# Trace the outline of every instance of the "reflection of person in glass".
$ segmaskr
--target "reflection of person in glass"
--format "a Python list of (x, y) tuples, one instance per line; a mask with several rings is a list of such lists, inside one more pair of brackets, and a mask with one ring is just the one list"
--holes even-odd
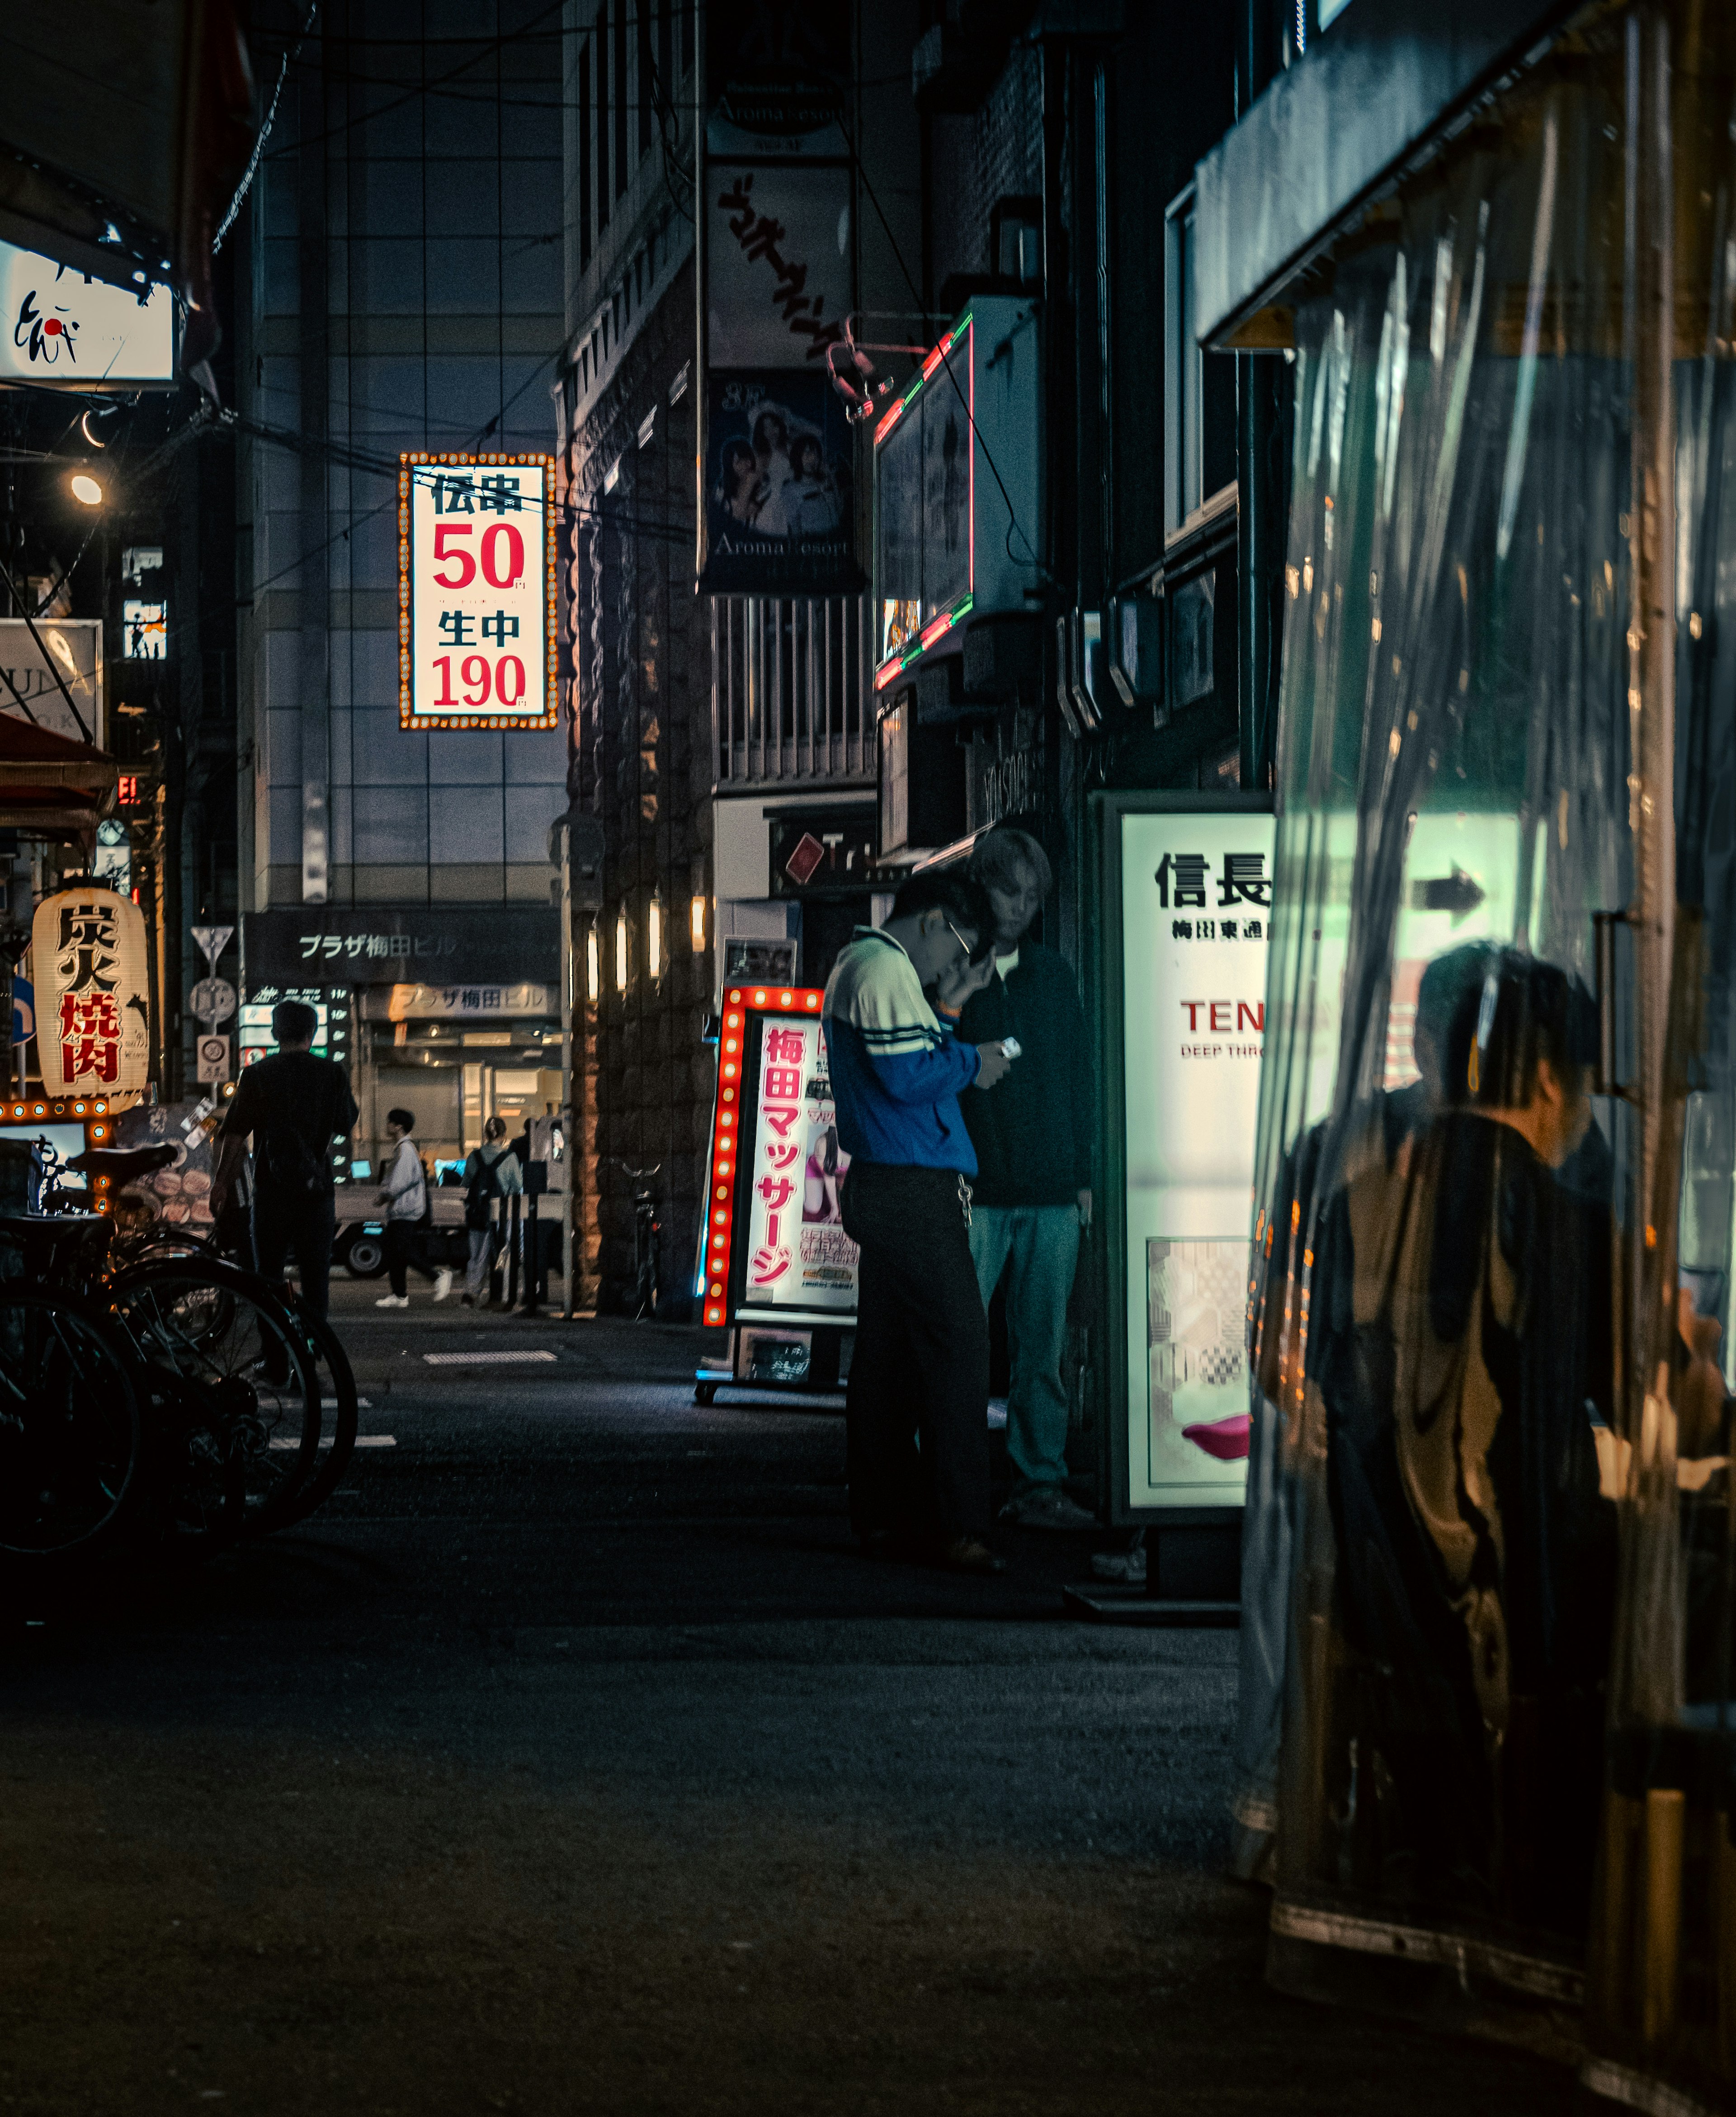
[(811, 1139), (804, 1173), (804, 1223), (841, 1223), (839, 1186), (849, 1167), (849, 1157), (840, 1153), (836, 1123), (816, 1128)]
[(716, 495), (717, 505), (728, 518), (745, 525), (753, 526), (758, 511), (759, 466), (753, 450), (746, 442), (737, 440), (725, 443), (722, 453), (722, 474)]
[[(1513, 951), (1489, 952), (1481, 976), (1462, 988), (1444, 1039), (1438, 1105), (1413, 1128), (1377, 1127), (1347, 1155), (1338, 1189), (1323, 1211), (1307, 1368), (1323, 1407), (1342, 1630), (1359, 1672), (1352, 1684), (1365, 1822), (1363, 1851), (1382, 1870), (1366, 1878), (1390, 1892), (1531, 1919), (1582, 1921), (1597, 1810), (1600, 1686), (1609, 1650), (1614, 1571), (1614, 1509), (1601, 1497), (1594, 1420), (1608, 1423), (1613, 1377), (1608, 1196), (1562, 1179), (1591, 1130), (1590, 1072), (1597, 1026), (1591, 1001), (1564, 971)], [(1436, 1025), (1419, 1000), (1419, 1045)]]

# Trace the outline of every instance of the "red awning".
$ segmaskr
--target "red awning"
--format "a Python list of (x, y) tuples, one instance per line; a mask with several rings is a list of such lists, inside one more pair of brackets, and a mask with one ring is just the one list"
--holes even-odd
[(114, 759), (93, 745), (69, 739), (8, 713), (0, 712), (0, 828), (44, 839), (90, 838), (100, 818), (113, 813), (117, 802), (118, 768)]

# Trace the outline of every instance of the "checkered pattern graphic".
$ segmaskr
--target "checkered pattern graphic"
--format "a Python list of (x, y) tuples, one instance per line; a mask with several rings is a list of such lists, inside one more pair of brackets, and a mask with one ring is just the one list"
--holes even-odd
[(1227, 1386), (1246, 1376), (1246, 1327), (1248, 1247), (1246, 1242), (1190, 1241), (1152, 1238), (1148, 1241), (1148, 1335), (1153, 1432), (1172, 1424), (1174, 1393), (1186, 1386)]

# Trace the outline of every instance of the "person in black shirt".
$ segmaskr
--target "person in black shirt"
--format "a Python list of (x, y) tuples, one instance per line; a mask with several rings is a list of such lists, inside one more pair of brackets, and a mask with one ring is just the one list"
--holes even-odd
[(294, 1251), (305, 1298), (317, 1315), (326, 1315), (335, 1220), (331, 1142), (351, 1132), (359, 1114), (347, 1075), (336, 1063), (311, 1052), (318, 1016), (306, 1003), (284, 1000), (274, 1008), (271, 1026), (279, 1049), (244, 1072), (220, 1132), (211, 1201), (214, 1219), (224, 1215), (250, 1133), (254, 1139), (252, 1237), (256, 1270), (269, 1281), (281, 1280), (290, 1250)]
[(1065, 957), (1029, 937), (1052, 883), (1042, 846), (1025, 832), (1002, 825), (980, 841), (971, 859), (971, 877), (985, 888), (994, 911), (994, 973), (965, 1005), (957, 1029), (961, 1040), (979, 1045), (1015, 1035), (1023, 1054), (995, 1093), (966, 1092), (960, 1104), (978, 1159), (969, 1239), (985, 1310), (1004, 1274), (1011, 1370), (1007, 1427), (1008, 1453), (1019, 1482), (1002, 1516), (1039, 1529), (1075, 1530), (1091, 1528), (1095, 1519), (1066, 1492), (1069, 1389), (1063, 1369), (1066, 1316), (1083, 1228), (1089, 1225), (1092, 1205), (1093, 1061), (1074, 975)]

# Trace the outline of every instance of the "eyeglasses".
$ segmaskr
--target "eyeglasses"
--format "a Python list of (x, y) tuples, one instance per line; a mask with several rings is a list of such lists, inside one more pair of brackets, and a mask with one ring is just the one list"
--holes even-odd
[(948, 930), (958, 942), (965, 959), (973, 963), (979, 962), (982, 956), (985, 956), (992, 944), (992, 938), (988, 943), (979, 943), (974, 949), (951, 920), (942, 914), (943, 922)]

